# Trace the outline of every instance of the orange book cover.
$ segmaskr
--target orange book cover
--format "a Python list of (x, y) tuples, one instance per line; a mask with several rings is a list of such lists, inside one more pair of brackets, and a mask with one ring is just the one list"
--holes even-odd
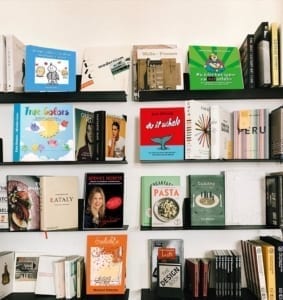
[(124, 294), (126, 290), (126, 262), (127, 240), (127, 235), (123, 234), (118, 235), (114, 234), (110, 235), (87, 235), (86, 276), (86, 294), (89, 295)]

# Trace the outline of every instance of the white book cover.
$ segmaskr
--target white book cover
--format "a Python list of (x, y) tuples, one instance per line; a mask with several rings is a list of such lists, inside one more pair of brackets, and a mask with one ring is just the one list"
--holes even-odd
[(8, 295), (13, 292), (13, 288), (14, 268), (14, 252), (10, 251), (3, 251), (1, 252), (0, 253), (0, 270), (1, 274), (0, 293), (0, 299), (4, 298)]
[(7, 186), (3, 184), (4, 185), (0, 185), (0, 229), (9, 229), (8, 216), (8, 203), (7, 190)]
[(77, 255), (72, 255), (74, 256), (70, 256), (66, 257), (65, 262), (65, 297), (66, 299), (70, 299), (76, 296), (77, 292), (77, 260), (81, 257)]
[(130, 46), (98, 46), (96, 47), (89, 47), (84, 50), (82, 68), (82, 72), (81, 85), (80, 89), (82, 92), (87, 91), (124, 91), (129, 94), (130, 89), (131, 57), (131, 50)]
[(210, 159), (210, 131), (211, 127), (210, 110), (210, 105), (200, 101), (190, 100), (185, 102), (185, 159)]
[(7, 89), (7, 83), (6, 66), (6, 39), (5, 35), (1, 34), (0, 35), (0, 92), (5, 92)]
[(152, 227), (183, 227), (183, 213), (182, 209), (183, 205), (183, 198), (181, 194), (181, 186), (154, 186), (154, 184), (151, 188), (152, 212)]
[(7, 92), (24, 92), (24, 85), (25, 63), (25, 44), (15, 36), (10, 34), (6, 36), (6, 58), (7, 66), (6, 64), (7, 72)]
[(56, 299), (61, 299), (65, 298), (65, 258), (61, 258), (63, 259), (59, 259), (53, 262), (54, 281), (55, 289)]
[(233, 122), (233, 117), (232, 113), (224, 109), (218, 105), (212, 105), (211, 108), (211, 159), (233, 159), (233, 128), (232, 130)]

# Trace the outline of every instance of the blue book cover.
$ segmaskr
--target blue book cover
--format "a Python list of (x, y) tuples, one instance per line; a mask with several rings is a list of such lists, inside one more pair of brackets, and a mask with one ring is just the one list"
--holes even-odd
[(55, 103), (53, 104), (14, 104), (14, 121), (13, 144), (13, 161), (49, 161), (53, 160), (58, 161), (71, 161), (75, 159), (74, 142), (74, 124), (73, 108), (72, 104), (61, 104)]
[(26, 47), (25, 70), (25, 79), (24, 88), (26, 92), (67, 92), (76, 91), (76, 52), (74, 51), (60, 49), (40, 47), (39, 46), (27, 45)]

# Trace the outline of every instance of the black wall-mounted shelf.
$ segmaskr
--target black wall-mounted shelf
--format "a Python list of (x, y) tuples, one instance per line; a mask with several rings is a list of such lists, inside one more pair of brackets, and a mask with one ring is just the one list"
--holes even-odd
[(110, 160), (111, 161), (29, 161), (9, 162), (0, 162), (0, 166), (11, 166), (15, 165), (19, 166), (34, 165), (83, 165), (87, 164), (91, 165), (96, 164), (125, 164), (129, 163), (125, 160), (114, 161)]
[(282, 162), (283, 160), (283, 159), (276, 159), (195, 159), (175, 160), (142, 160), (139, 162), (144, 163), (222, 163), (226, 162), (233, 163), (247, 162), (258, 163), (263, 163), (278, 162)]

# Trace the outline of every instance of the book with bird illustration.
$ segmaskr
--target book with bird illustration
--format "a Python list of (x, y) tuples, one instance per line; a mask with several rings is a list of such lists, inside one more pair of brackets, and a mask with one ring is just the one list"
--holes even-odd
[(184, 107), (149, 107), (140, 109), (140, 160), (184, 160)]
[(14, 120), (13, 143), (13, 161), (71, 161), (75, 160), (73, 117), (73, 108), (72, 104), (47, 103), (45, 104), (18, 104), (14, 104)]

